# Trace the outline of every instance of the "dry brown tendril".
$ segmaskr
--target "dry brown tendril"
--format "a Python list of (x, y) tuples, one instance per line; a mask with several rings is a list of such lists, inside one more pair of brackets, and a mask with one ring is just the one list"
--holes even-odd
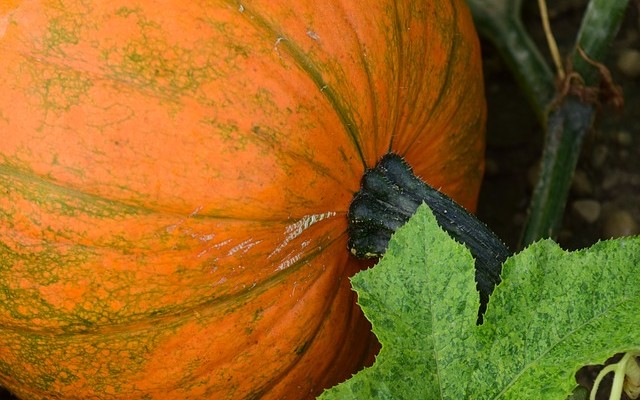
[(551, 105), (554, 106), (561, 102), (567, 95), (572, 95), (577, 97), (582, 101), (593, 105), (599, 108), (603, 105), (611, 106), (616, 110), (621, 110), (624, 105), (624, 98), (622, 88), (617, 84), (614, 81), (610, 71), (605, 65), (590, 58), (581, 47), (577, 47), (577, 51), (584, 60), (598, 70), (601, 78), (599, 86), (586, 86), (584, 80), (581, 75), (573, 70), (571, 62), (568, 62), (568, 70), (563, 79), (558, 79), (558, 96)]

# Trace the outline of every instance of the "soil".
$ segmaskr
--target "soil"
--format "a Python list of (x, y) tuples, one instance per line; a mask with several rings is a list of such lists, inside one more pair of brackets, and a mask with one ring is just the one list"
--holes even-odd
[[(640, 234), (640, 52), (640, 0), (632, 0), (622, 27), (605, 63), (610, 70), (616, 83), (622, 87), (625, 97), (625, 107), (620, 113), (603, 107), (592, 131), (585, 141), (558, 241), (564, 248), (573, 250), (590, 246), (600, 240), (626, 235)], [(489, 43), (483, 42), (486, 87), (489, 107), (488, 128), (487, 171), (479, 206), (479, 215), (512, 249), (516, 249), (526, 214), (540, 157), (543, 140), (542, 130), (514, 81)], [(587, 0), (555, 0), (548, 3), (552, 26), (561, 51), (566, 55), (571, 49)], [(524, 10), (525, 23), (541, 49), (547, 49), (535, 3), (531, 0)], [(577, 378), (588, 387), (598, 369), (594, 367), (582, 371)], [(15, 399), (0, 388), (0, 400)]]

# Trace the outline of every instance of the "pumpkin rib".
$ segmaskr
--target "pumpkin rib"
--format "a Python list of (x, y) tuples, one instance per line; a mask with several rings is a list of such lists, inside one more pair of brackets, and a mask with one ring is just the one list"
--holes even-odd
[[(458, 199), (469, 211), (474, 211), (477, 192), (467, 189), (468, 177), (474, 175), (481, 179), (483, 163), (479, 156), (483, 154), (484, 140), (480, 139), (474, 146), (461, 147), (461, 142), (464, 138), (458, 134), (483, 129), (486, 115), (485, 105), (476, 101), (479, 96), (471, 95), (469, 90), (473, 89), (473, 93), (483, 92), (481, 81), (475, 86), (461, 88), (460, 84), (456, 84), (456, 71), (465, 70), (472, 70), (479, 67), (479, 44), (477, 38), (472, 38), (466, 41), (462, 40), (468, 32), (467, 25), (472, 23), (470, 13), (461, 11), (459, 2), (446, 2), (451, 8), (451, 24), (455, 24), (457, 34), (453, 34), (449, 40), (443, 42), (452, 44), (443, 58), (447, 64), (441, 68), (445, 71), (444, 79), (438, 89), (437, 96), (426, 116), (414, 130), (414, 136), (396, 152), (406, 157), (409, 149), (423, 139), (419, 136), (429, 127), (432, 134), (439, 138), (444, 134), (450, 135), (450, 143), (440, 143), (430, 145), (435, 147), (442, 146), (453, 150), (459, 148), (463, 151), (452, 151), (453, 155), (447, 162), (436, 165), (423, 161), (433, 169), (428, 170), (414, 163), (417, 176), (447, 176), (446, 182), (430, 182), (449, 195), (462, 196)], [(475, 115), (474, 121), (468, 121), (464, 126), (455, 121), (460, 116)], [(457, 131), (443, 131), (444, 127), (457, 126)], [(446, 112), (433, 112), (446, 106)], [(430, 81), (422, 80), (422, 86), (427, 85)], [(436, 49), (429, 48), (427, 52), (432, 54)], [(468, 112), (463, 114), (464, 110), (473, 110), (473, 113)], [(449, 118), (442, 120), (442, 114)], [(454, 91), (455, 87), (462, 90)], [(466, 43), (466, 47), (460, 47)]]
[[(449, 42), (451, 45), (445, 57), (447, 61), (446, 67), (442, 68), (446, 71), (444, 79), (440, 82), (437, 95), (434, 102), (432, 102), (430, 110), (426, 111), (427, 118), (423, 119), (414, 131), (413, 138), (407, 139), (406, 148), (411, 148), (424, 132), (426, 127), (430, 124), (434, 115), (434, 110), (438, 109), (448, 93), (452, 80), (453, 69), (451, 67), (454, 63), (452, 55), (456, 55), (457, 35), (451, 35), (453, 36)], [(453, 12), (452, 20), (457, 21), (457, 12), (455, 2), (447, 3), (451, 4)], [(423, 86), (421, 90), (433, 89), (431, 87), (427, 88), (423, 87), (433, 82), (429, 79), (424, 79), (420, 82)], [(395, 149), (397, 153), (404, 156), (408, 150), (405, 149)], [(409, 111), (410, 115), (404, 120), (409, 120), (411, 116), (415, 111), (415, 107), (410, 107)], [(399, 127), (399, 122), (395, 126), (394, 132), (402, 131)], [(428, 26), (424, 25), (425, 35), (428, 35)], [(454, 112), (450, 115), (456, 115)], [(439, 134), (437, 131), (435, 134)]]
[[(63, 185), (34, 172), (12, 167), (7, 164), (0, 164), (0, 177), (4, 177), (1, 181), (6, 182), (10, 180), (14, 182), (28, 182), (30, 187), (34, 186), (41, 188), (42, 193), (57, 193), (83, 201), (97, 203), (96, 210), (109, 209), (121, 211), (123, 215), (155, 215), (166, 217), (184, 218), (183, 212), (166, 209), (158, 207), (153, 208), (139, 203), (128, 202), (118, 199), (109, 198), (73, 187)], [(267, 214), (262, 218), (252, 218), (229, 215), (210, 214), (201, 212), (194, 212), (188, 217), (198, 220), (217, 221), (259, 222), (274, 223), (287, 223), (304, 217), (304, 215), (292, 215), (288, 219), (276, 218), (270, 218)], [(346, 215), (346, 210), (332, 211), (326, 211), (338, 215)], [(107, 213), (93, 215), (97, 217), (104, 217)], [(328, 176), (338, 182), (338, 177)], [(20, 186), (11, 186), (12, 190)], [(86, 249), (90, 247), (79, 245)], [(91, 246), (99, 248), (103, 246)], [(56, 243), (54, 240), (49, 243)]]
[[(350, 307), (350, 330), (347, 332), (343, 332), (343, 339), (337, 344), (332, 344), (332, 349), (335, 355), (331, 363), (327, 364), (322, 368), (316, 367), (313, 371), (324, 378), (316, 384), (316, 388), (328, 389), (348, 379), (355, 373), (369, 366), (373, 363), (375, 356), (379, 350), (379, 345), (371, 330), (371, 324), (364, 318), (358, 308)], [(267, 398), (280, 400), (285, 398), (287, 399), (298, 400), (306, 399), (311, 400), (316, 397), (306, 393), (306, 396), (292, 394), (292, 390), (285, 388), (288, 386), (297, 386), (299, 381), (294, 381), (293, 384), (289, 381), (278, 382)], [(352, 364), (353, 368), (338, 375), (336, 369), (339, 365)], [(355, 345), (359, 347), (354, 349), (354, 336), (353, 332), (361, 332), (361, 336), (355, 339)], [(311, 360), (300, 360), (300, 363), (307, 362), (314, 362)], [(316, 395), (320, 394), (322, 390), (317, 390)], [(354, 354), (358, 355), (355, 359)], [(287, 394), (286, 398), (283, 393)]]
[[(352, 350), (347, 347), (349, 344), (346, 337), (342, 336), (339, 343), (335, 347), (343, 350), (336, 352), (336, 356), (340, 356), (344, 352), (348, 352)], [(349, 320), (354, 316), (354, 313), (360, 314), (361, 312), (360, 306), (354, 301), (351, 307), (349, 307), (347, 317), (344, 319)], [(359, 365), (364, 365), (365, 361), (371, 357), (371, 354), (364, 352), (361, 357), (356, 364)], [(322, 326), (328, 324), (327, 319), (323, 319)], [(327, 315), (331, 310), (331, 308), (328, 308)], [(334, 301), (338, 300), (334, 296)], [(327, 369), (331, 368), (331, 366), (327, 366)]]
[[(372, 127), (371, 132), (373, 145), (376, 149), (381, 139), (381, 133), (379, 111), (379, 103), (377, 93), (374, 82), (375, 81), (371, 67), (371, 65), (366, 56), (367, 52), (363, 44), (365, 42), (358, 33), (358, 31), (345, 9), (343, 2), (337, 1), (330, 2), (336, 9), (341, 11), (342, 19), (349, 28), (349, 31), (353, 33), (354, 41), (356, 43), (358, 50), (357, 52), (358, 58), (363, 68), (364, 75), (367, 82), (368, 91), (367, 95), (371, 108), (371, 119)], [(375, 162), (375, 160), (367, 160), (370, 162)], [(390, 144), (388, 148), (390, 149)], [(365, 154), (366, 152), (363, 148)]]
[[(290, 375), (299, 367), (304, 368), (305, 366), (300, 364), (304, 359), (307, 352), (314, 348), (314, 344), (319, 335), (328, 327), (335, 330), (336, 326), (327, 324), (330, 319), (326, 317), (336, 311), (335, 304), (338, 300), (344, 301), (340, 294), (344, 294), (344, 287), (341, 283), (331, 287), (330, 291), (326, 292), (323, 298), (329, 300), (324, 305), (324, 312), (313, 315), (324, 317), (317, 319), (318, 323), (311, 335), (306, 336), (304, 351), (300, 352), (298, 348), (294, 351), (297, 357), (277, 374), (273, 375), (267, 384), (251, 391), (250, 395), (244, 398), (280, 399), (280, 396), (274, 397), (273, 391), (275, 387), (280, 386), (285, 381), (291, 381)], [(296, 315), (299, 310), (292, 308), (280, 314), (278, 318), (271, 321), (273, 327), (288, 326), (281, 321), (289, 320)], [(315, 285), (327, 283), (321, 281), (327, 278), (319, 274), (314, 277), (312, 282), (307, 285), (305, 293), (295, 303), (304, 302), (313, 291)], [(350, 302), (348, 313), (342, 314), (340, 320), (344, 325), (352, 321), (353, 313), (359, 310), (354, 302)], [(343, 249), (346, 239), (346, 233), (339, 236), (336, 240), (327, 246), (327, 249), (336, 245)], [(329, 371), (328, 376), (335, 376), (333, 360), (320, 359), (326, 364), (324, 370)], [(236, 360), (232, 358), (219, 360), (218, 368), (224, 370), (228, 364), (232, 366)], [(370, 351), (364, 351), (354, 363), (358, 361), (370, 358)], [(349, 258), (345, 257), (341, 269), (348, 269), (350, 262)], [(184, 386), (188, 386), (187, 383), (200, 380), (201, 376), (193, 376), (191, 381), (183, 381)], [(347, 335), (337, 335), (340, 343), (347, 341)], [(334, 360), (342, 357), (341, 352), (333, 352)], [(342, 276), (341, 272), (335, 271), (333, 275)], [(251, 346), (259, 347), (261, 343), (257, 342)], [(362, 318), (358, 320), (367, 324), (366, 319)], [(309, 332), (309, 326), (305, 325), (304, 330)], [(350, 324), (348, 328), (342, 325), (343, 329), (354, 328)], [(346, 308), (338, 308), (343, 312)], [(370, 338), (361, 338), (365, 341)], [(314, 373), (319, 372), (314, 369)], [(348, 293), (353, 294), (350, 290)]]
[[(278, 377), (279, 379), (274, 379), (270, 385), (259, 392), (258, 399), (262, 396), (268, 396), (277, 386), (281, 385), (280, 379), (284, 379), (295, 370), (300, 363), (304, 361), (304, 356), (311, 347), (313, 342), (326, 327), (327, 322), (323, 319), (322, 323), (314, 330), (313, 337), (310, 338), (305, 345), (306, 347), (297, 359), (284, 370), (281, 373)], [(347, 336), (342, 336), (338, 345), (334, 344), (334, 349), (340, 349), (334, 353), (334, 359), (340, 358), (343, 352), (350, 352), (354, 349), (344, 347), (347, 343)], [(327, 363), (325, 367), (316, 371), (322, 376), (331, 375), (329, 372), (334, 368), (334, 362)], [(372, 356), (367, 352), (362, 352), (360, 358), (353, 364), (362, 365)], [(345, 320), (349, 321), (353, 314), (353, 308), (357, 306), (354, 304), (349, 310)], [(329, 307), (322, 315), (323, 318), (330, 314), (333, 308)], [(337, 300), (334, 295), (334, 302)], [(353, 371), (354, 373), (358, 371)]]
[(9, 325), (5, 323), (0, 327), (0, 331), (21, 332), (25, 333), (47, 335), (55, 333), (57, 337), (88, 337), (109, 334), (126, 333), (142, 331), (152, 331), (162, 324), (179, 324), (181, 316), (188, 320), (194, 313), (204, 316), (217, 314), (220, 310), (228, 308), (231, 304), (239, 302), (244, 299), (257, 296), (278, 285), (283, 278), (296, 272), (328, 248), (345, 239), (346, 231), (327, 243), (325, 247), (313, 251), (298, 259), (286, 268), (253, 286), (227, 295), (207, 300), (198, 304), (189, 305), (181, 305), (179, 311), (172, 311), (160, 312), (151, 316), (145, 316), (144, 324), (139, 320), (135, 320), (124, 323), (118, 323), (108, 322), (103, 325), (94, 324), (91, 330), (84, 326), (79, 326), (78, 330), (74, 330), (72, 325), (57, 329), (49, 327), (39, 329), (23, 326)]
[[(143, 214), (151, 214), (156, 211), (145, 207), (107, 198), (71, 187), (61, 185), (49, 179), (30, 171), (26, 171), (18, 168), (14, 168), (7, 164), (0, 164), (0, 177), (3, 177), (4, 182), (9, 180), (23, 184), (28, 182), (30, 184), (24, 187), (36, 186), (42, 190), (42, 193), (58, 193), (79, 199), (88, 202), (95, 202), (104, 207), (108, 207), (111, 209), (118, 208), (126, 214), (136, 215)], [(11, 186), (14, 191), (16, 186)], [(38, 192), (34, 188), (33, 192)], [(102, 207), (96, 207), (97, 210)], [(104, 215), (95, 215), (98, 216), (106, 216)]]
[[(330, 178), (333, 181), (338, 184), (344, 183), (344, 180), (345, 179), (333, 174), (332, 171), (313, 161), (309, 154), (301, 154), (283, 150), (282, 153), (289, 155), (291, 160), (296, 161), (304, 161), (308, 165), (309, 165), (322, 176)], [(304, 215), (291, 215), (290, 219), (298, 219), (304, 217)], [(350, 189), (345, 187), (343, 189), (348, 191)], [(338, 212), (336, 211), (329, 211), (327, 212)], [(341, 184), (336, 186), (341, 187)], [(340, 170), (335, 172), (341, 172)]]
[[(321, 322), (316, 326), (311, 335), (307, 337), (303, 351), (303, 352), (295, 351), (299, 356), (276, 376), (274, 378), (269, 385), (265, 386), (255, 393), (257, 399), (267, 394), (276, 386), (277, 386), (280, 380), (286, 378), (296, 367), (302, 360), (305, 353), (309, 350), (319, 334), (323, 329), (327, 320), (326, 316), (331, 313), (333, 303), (338, 300), (338, 296), (336, 296), (339, 292), (340, 286), (336, 285), (331, 293), (327, 293), (325, 299), (332, 299), (332, 301), (327, 304), (322, 315)], [(308, 287), (307, 294), (313, 285), (317, 283), (319, 277), (316, 277), (314, 283)], [(283, 314), (281, 319), (285, 318), (287, 314)], [(345, 341), (345, 338), (341, 336), (341, 341)], [(304, 297), (298, 300), (302, 301)], [(351, 310), (348, 315), (351, 316)], [(345, 318), (345, 320), (349, 320), (349, 318)]]
[[(335, 367), (346, 362), (358, 366), (358, 370), (367, 366), (373, 361), (373, 357), (378, 349), (377, 341), (371, 331), (371, 326), (367, 319), (362, 317), (362, 311), (356, 303), (356, 293), (351, 291), (353, 299), (347, 308), (338, 301), (344, 302), (344, 298), (337, 295), (345, 288), (345, 282), (350, 289), (348, 282), (344, 280), (337, 284), (332, 296), (326, 297), (333, 299), (323, 315), (322, 321), (314, 333), (313, 339), (308, 340), (305, 344), (305, 351), (287, 373), (293, 375), (298, 364), (304, 369), (303, 363), (314, 362), (312, 351), (317, 351), (314, 346), (318, 340), (326, 340), (320, 335), (325, 335), (327, 331), (335, 329), (335, 321), (331, 318), (337, 310), (342, 310), (343, 314), (340, 318), (343, 324), (348, 322), (348, 331), (331, 341), (331, 348), (335, 350), (332, 359), (324, 363), (323, 367), (315, 365), (313, 372), (325, 377), (324, 382), (319, 387), (325, 388), (337, 384)], [(284, 381), (275, 382), (270, 392), (265, 392), (267, 399), (279, 399), (283, 398), (280, 394)], [(365, 333), (359, 339), (357, 344), (358, 348), (354, 349), (353, 338), (348, 335), (355, 332)], [(340, 381), (347, 379), (355, 370), (339, 375)], [(352, 354), (359, 354), (358, 358), (353, 359)], [(348, 257), (344, 262), (350, 262)], [(296, 400), (301, 397), (294, 397)]]
[[(306, 72), (307, 76), (311, 79), (334, 110), (340, 121), (345, 132), (351, 140), (362, 162), (364, 170), (368, 167), (361, 143), (361, 136), (358, 131), (357, 125), (346, 110), (347, 109), (344, 105), (336, 92), (325, 82), (321, 72), (312, 63), (299, 46), (285, 35), (281, 33), (262, 16), (243, 5), (243, 11), (241, 14), (257, 28), (267, 32), (272, 36), (276, 38), (276, 47), (285, 49), (299, 67)], [(238, 5), (233, 1), (225, 0), (231, 5)]]
[[(296, 366), (305, 353), (301, 353), (294, 361), (281, 370), (279, 374), (271, 377), (271, 381), (264, 386), (252, 392), (248, 398), (261, 398), (266, 395), (277, 385), (279, 381), (287, 376)], [(322, 320), (307, 339), (307, 345), (305, 351), (309, 348), (311, 343), (322, 329), (325, 319), (323, 318)], [(279, 318), (273, 321), (273, 325), (276, 326), (280, 324), (282, 320), (285, 320), (294, 310), (292, 309), (280, 314)], [(337, 285), (332, 293), (327, 293), (326, 298), (331, 298), (336, 299), (336, 295), (339, 291), (339, 287)], [(305, 296), (310, 292), (312, 287), (316, 284), (321, 277), (317, 275), (312, 283), (308, 286)], [(331, 303), (328, 303), (325, 308), (325, 311), (319, 315), (325, 316), (331, 309)], [(203, 378), (200, 376), (193, 376), (190, 383), (194, 383)], [(234, 360), (229, 358), (226, 363), (233, 364)], [(188, 386), (189, 381), (183, 381), (184, 386)], [(225, 361), (222, 361), (219, 367), (224, 367)], [(304, 296), (298, 300), (298, 301), (304, 301)], [(259, 347), (259, 342), (254, 345)]]
[[(365, 50), (363, 47), (362, 42), (355, 31), (355, 28), (351, 27), (357, 38), (358, 47), (360, 51), (358, 52), (359, 58), (362, 64), (368, 87), (368, 96), (370, 99), (372, 116), (371, 117), (371, 121), (373, 125), (371, 134), (373, 135), (373, 140), (376, 145), (380, 141), (380, 126), (378, 104), (379, 104), (374, 85), (374, 79), (372, 74), (371, 67), (365, 56)], [(389, 143), (389, 149), (392, 147)]]
[[(450, 41), (451, 45), (446, 58), (447, 62), (445, 69), (446, 71), (443, 81), (439, 89), (436, 99), (433, 103), (431, 110), (427, 114), (428, 116), (417, 129), (413, 139), (409, 141), (411, 146), (418, 139), (420, 134), (431, 121), (434, 114), (433, 110), (437, 110), (440, 106), (448, 93), (448, 89), (450, 88), (453, 81), (453, 68), (450, 67), (459, 60), (455, 56), (459, 54), (457, 51), (458, 43), (458, 38), (454, 34)], [(455, 2), (450, 2), (453, 14), (452, 20), (457, 22), (458, 16), (458, 11)], [(460, 101), (456, 105), (456, 112), (452, 113), (450, 116), (457, 115), (457, 111), (460, 107)]]
[[(11, 49), (8, 53), (19, 53), (22, 59), (40, 64), (46, 64), (78, 73), (95, 82), (101, 81), (106, 82), (110, 85), (127, 87), (152, 98), (161, 98), (163, 102), (168, 100), (172, 103), (180, 103), (169, 87), (164, 91), (150, 90), (144, 85), (131, 80), (124, 79), (122, 74), (100, 74), (81, 68), (76, 65), (69, 65), (61, 59), (53, 56), (39, 57), (21, 51), (17, 52)], [(327, 167), (313, 161), (312, 154), (282, 150), (281, 153), (292, 162), (297, 162), (304, 160), (311, 170), (318, 172), (317, 176), (328, 177), (336, 183), (335, 187), (346, 191), (351, 195), (355, 189), (344, 187), (344, 176), (338, 176), (341, 171)], [(110, 201), (120, 201), (124, 204), (142, 208), (167, 215), (183, 213), (186, 210), (179, 210), (169, 207), (151, 207), (147, 204), (142, 203), (122, 202), (122, 199), (114, 199), (85, 190), (83, 193), (94, 195)], [(232, 216), (208, 214), (204, 211), (200, 216), (208, 215), (214, 218), (240, 220), (273, 221), (267, 218), (255, 219)], [(248, 132), (247, 136), (255, 138), (255, 142), (260, 142), (272, 148), (274, 144), (265, 137), (259, 135), (254, 132)], [(69, 183), (64, 181), (53, 182), (68, 188), (75, 187)], [(292, 215), (292, 217), (301, 217), (304, 215)], [(46, 179), (45, 175), (39, 175), (40, 178)], [(34, 171), (33, 176), (39, 176)]]
[[(143, 334), (142, 337), (152, 336), (156, 332), (169, 332), (173, 330), (172, 327), (180, 326), (184, 323), (193, 322), (193, 318), (189, 318), (184, 321), (172, 321), (165, 325), (161, 325), (157, 324), (153, 327), (148, 327), (149, 334)], [(87, 337), (77, 338), (81, 340), (73, 340), (73, 338), (70, 342), (68, 337), (60, 336), (56, 335), (56, 340), (62, 344), (72, 342), (78, 342), (91, 343), (92, 339), (87, 340)], [(311, 291), (311, 287), (317, 282), (317, 279), (325, 279), (325, 285), (327, 277), (323, 276), (322, 274), (318, 274), (314, 280), (310, 287), (306, 288), (306, 292), (299, 292), (307, 295)], [(148, 390), (151, 390), (155, 393), (165, 393), (160, 386), (155, 385), (148, 387)], [(102, 340), (102, 342), (110, 343), (110, 339), (109, 338), (111, 335), (105, 337), (105, 335), (95, 335), (95, 339)], [(340, 240), (334, 243), (330, 246), (339, 246), (339, 248), (344, 248), (344, 238), (342, 235)], [(279, 318), (274, 321), (279, 321), (284, 318), (288, 316), (287, 310), (285, 308), (285, 313), (274, 314)], [(344, 293), (344, 285), (341, 285), (341, 289), (339, 290), (331, 286), (332, 290), (334, 293), (334, 298), (336, 298), (335, 293)], [(198, 319), (206, 320), (206, 314), (191, 313), (191, 316), (196, 315)], [(139, 336), (138, 332), (132, 331), (123, 332), (128, 336), (134, 337)], [(228, 359), (229, 365), (232, 366), (236, 365), (238, 360), (232, 358)], [(221, 368), (225, 366), (224, 364), (216, 364), (216, 371), (221, 371)], [(31, 393), (35, 393), (41, 396), (47, 392), (41, 391), (40, 392), (32, 390)], [(289, 325), (281, 326), (277, 323), (273, 323), (272, 326), (283, 328)], [(343, 275), (338, 271), (334, 271), (332, 275), (337, 276)], [(215, 348), (209, 348), (208, 352), (214, 353), (216, 352)], [(256, 349), (260, 349), (260, 343), (256, 341)], [(239, 304), (243, 304), (243, 300), (238, 298), (237, 303)], [(186, 383), (189, 383), (183, 379), (182, 383), (185, 383), (184, 387), (188, 387)], [(202, 357), (206, 358), (208, 353), (204, 353)], [(330, 307), (331, 302), (324, 306), (326, 307)], [(113, 396), (109, 398), (123, 398), (121, 397)], [(232, 307), (226, 311), (231, 311), (235, 308)], [(235, 358), (236, 354), (234, 353), (230, 355)], [(155, 382), (158, 384), (162, 385), (162, 382)], [(348, 267), (345, 263), (342, 267)], [(272, 303), (272, 307), (274, 304), (277, 307), (276, 303)], [(344, 319), (345, 323), (349, 319)], [(254, 351), (254, 353), (259, 354), (259, 352)], [(38, 341), (37, 338), (32, 340)], [(334, 330), (338, 327), (334, 326)], [(273, 337), (277, 339), (277, 335)], [(300, 301), (300, 298), (295, 301)], [(217, 315), (214, 312), (213, 316)], [(179, 356), (179, 353), (174, 356)], [(210, 397), (213, 398), (220, 398), (218, 397)], [(180, 397), (178, 394), (177, 396), (179, 399)], [(230, 304), (233, 305), (234, 301)], [(284, 290), (286, 294), (286, 289), (284, 289)], [(349, 290), (347, 293), (351, 293)], [(114, 335), (117, 337), (120, 335)], [(322, 298), (325, 299), (324, 295)], [(340, 315), (340, 312), (337, 313)], [(324, 356), (324, 353), (321, 354)], [(125, 379), (129, 377), (127, 376)], [(130, 397), (126, 397), (127, 399)]]
[(393, 108), (392, 106), (393, 117), (389, 118), (392, 120), (391, 127), (392, 134), (389, 144), (389, 150), (393, 149), (396, 135), (404, 133), (397, 129), (401, 115), (401, 110), (400, 103), (403, 97), (402, 94), (404, 62), (403, 49), (404, 49), (402, 31), (400, 19), (400, 13), (398, 7), (398, 2), (393, 1), (393, 27), (392, 31), (396, 39), (390, 42), (395, 43), (394, 49), (394, 53), (396, 57), (395, 64), (397, 67), (396, 71), (395, 99)]

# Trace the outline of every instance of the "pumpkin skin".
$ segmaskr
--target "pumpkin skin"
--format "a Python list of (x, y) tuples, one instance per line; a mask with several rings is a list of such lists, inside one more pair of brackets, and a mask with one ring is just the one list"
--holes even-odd
[(441, 1), (215, 1), (199, 2), (134, 0), (105, 2), (14, 0), (0, 2), (0, 359), (0, 383), (24, 399), (308, 399), (353, 374), (371, 355), (376, 343), (350, 289), (348, 277), (364, 267), (346, 251), (346, 213), (364, 171), (390, 150), (404, 156), (417, 174), (473, 211), (483, 168), (485, 108), (478, 43), (468, 10), (461, 0)]

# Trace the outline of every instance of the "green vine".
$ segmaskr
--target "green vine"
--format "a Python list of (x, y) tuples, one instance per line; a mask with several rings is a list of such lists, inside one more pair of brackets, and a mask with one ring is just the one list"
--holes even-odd
[(636, 358), (640, 356), (640, 350), (637, 350), (625, 353), (623, 357), (616, 363), (611, 364), (602, 369), (596, 378), (589, 399), (595, 400), (598, 388), (604, 377), (613, 371), (614, 376), (611, 390), (609, 400), (619, 400), (622, 396), (623, 390), (630, 399), (637, 399), (640, 395), (640, 368)]

